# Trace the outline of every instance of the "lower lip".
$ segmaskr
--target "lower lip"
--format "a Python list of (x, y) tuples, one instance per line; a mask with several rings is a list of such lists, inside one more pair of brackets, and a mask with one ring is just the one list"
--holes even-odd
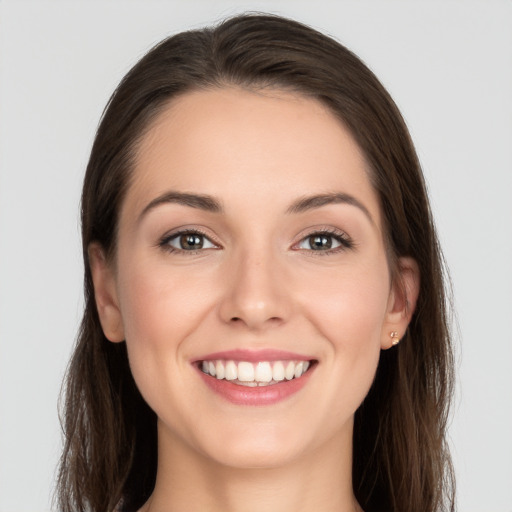
[(201, 377), (207, 386), (213, 391), (231, 403), (238, 405), (243, 405), (262, 406), (275, 404), (288, 398), (302, 389), (307, 383), (314, 368), (313, 367), (300, 377), (287, 381), (286, 380), (272, 385), (251, 387), (235, 384), (225, 379), (217, 379), (203, 372), (198, 368)]

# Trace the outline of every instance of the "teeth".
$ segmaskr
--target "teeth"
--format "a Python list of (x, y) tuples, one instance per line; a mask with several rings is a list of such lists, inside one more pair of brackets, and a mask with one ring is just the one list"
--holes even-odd
[(259, 362), (256, 367), (255, 374), (255, 380), (261, 383), (266, 383), (271, 381), (273, 377), (273, 372), (271, 366), (269, 362)]
[(251, 363), (247, 362), (240, 362), (238, 365), (238, 380), (244, 382), (250, 382), (254, 381), (255, 372), (254, 367)]
[(225, 366), (225, 376), (226, 380), (236, 380), (237, 378), (237, 368), (236, 364), (232, 361), (228, 361), (226, 365)]
[(294, 378), (295, 370), (295, 365), (292, 360), (286, 365), (285, 376), (286, 380), (290, 380)]
[(272, 371), (273, 377), (273, 379), (278, 382), (284, 380), (285, 376), (285, 371), (283, 363), (279, 361), (274, 364), (274, 366)]
[(222, 363), (221, 361), (217, 361), (217, 362), (215, 365), (215, 371), (216, 375), (215, 375), (217, 379), (223, 379), (225, 376), (225, 367)]
[(216, 360), (214, 361), (202, 361), (201, 366), (202, 371), (207, 374), (218, 379), (224, 379), (232, 381), (237, 384), (252, 387), (270, 385), (278, 383), (286, 379), (288, 381), (301, 376), (307, 371), (310, 366), (310, 361), (276, 361), (274, 362), (262, 361), (255, 363), (243, 361), (238, 362), (232, 361)]

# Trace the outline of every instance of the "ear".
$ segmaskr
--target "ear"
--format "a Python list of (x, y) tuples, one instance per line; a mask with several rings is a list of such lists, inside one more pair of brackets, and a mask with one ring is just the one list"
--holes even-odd
[(118, 300), (114, 273), (112, 268), (105, 256), (104, 251), (100, 244), (96, 243), (91, 243), (88, 248), (88, 254), (94, 288), (95, 301), (101, 325), (106, 338), (113, 342), (119, 342), (124, 341), (124, 330)]
[[(381, 349), (387, 349), (393, 346), (393, 342), (396, 342), (403, 337), (414, 312), (420, 289), (420, 276), (418, 264), (413, 258), (405, 257), (401, 257), (398, 261), (398, 269), (397, 274), (393, 281), (388, 301), (388, 306), (386, 317), (381, 335)], [(397, 333), (394, 339), (392, 333)]]

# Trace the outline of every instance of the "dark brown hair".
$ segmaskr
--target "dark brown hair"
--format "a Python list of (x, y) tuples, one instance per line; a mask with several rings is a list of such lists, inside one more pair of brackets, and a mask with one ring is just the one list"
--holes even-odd
[(247, 14), (231, 18), (212, 28), (181, 33), (159, 43), (130, 70), (111, 97), (97, 131), (85, 177), (82, 199), (82, 226), (85, 273), (85, 310), (73, 358), (67, 374), (63, 418), (65, 444), (60, 467), (57, 498), (62, 512), (89, 510), (103, 512), (120, 508), (125, 511), (135, 511), (149, 498), (155, 484), (157, 444), (155, 414), (142, 399), (130, 372), (125, 344), (110, 343), (102, 332), (95, 303), (87, 250), (92, 240), (100, 243), (111, 258), (115, 256), (118, 213), (128, 186), (139, 142), (154, 119), (174, 97), (193, 90), (232, 86), (250, 89), (271, 88), (291, 91), (320, 100), (345, 124), (365, 154), (374, 186), (379, 195), (391, 265), (402, 255), (416, 259), (421, 273), (421, 288), (415, 313), (405, 336), (397, 348), (382, 352), (375, 380), (364, 402), (356, 413), (354, 431), (353, 481), (355, 495), (366, 511), (430, 512), (454, 510), (453, 473), (445, 438), (448, 408), (452, 392), (453, 360), (448, 323), (443, 265), (420, 166), (405, 123), (392, 99), (371, 71), (350, 51), (330, 38), (302, 24), (276, 16)]

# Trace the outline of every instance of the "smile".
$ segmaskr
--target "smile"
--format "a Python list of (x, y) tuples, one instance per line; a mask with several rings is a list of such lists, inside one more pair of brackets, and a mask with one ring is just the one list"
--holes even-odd
[(306, 386), (319, 363), (318, 359), (313, 359), (304, 355), (278, 350), (265, 350), (253, 351), (240, 349), (209, 354), (195, 360), (194, 365), (205, 386), (224, 400), (236, 405), (251, 406), (269, 406), (285, 400), (296, 394)]
[(204, 360), (199, 364), (202, 372), (219, 380), (225, 380), (237, 385), (250, 387), (275, 385), (284, 381), (290, 381), (301, 377), (310, 368), (310, 361), (287, 360), (279, 361), (261, 361), (257, 362), (241, 361), (236, 362), (232, 360), (227, 361), (218, 359), (220, 360)]

